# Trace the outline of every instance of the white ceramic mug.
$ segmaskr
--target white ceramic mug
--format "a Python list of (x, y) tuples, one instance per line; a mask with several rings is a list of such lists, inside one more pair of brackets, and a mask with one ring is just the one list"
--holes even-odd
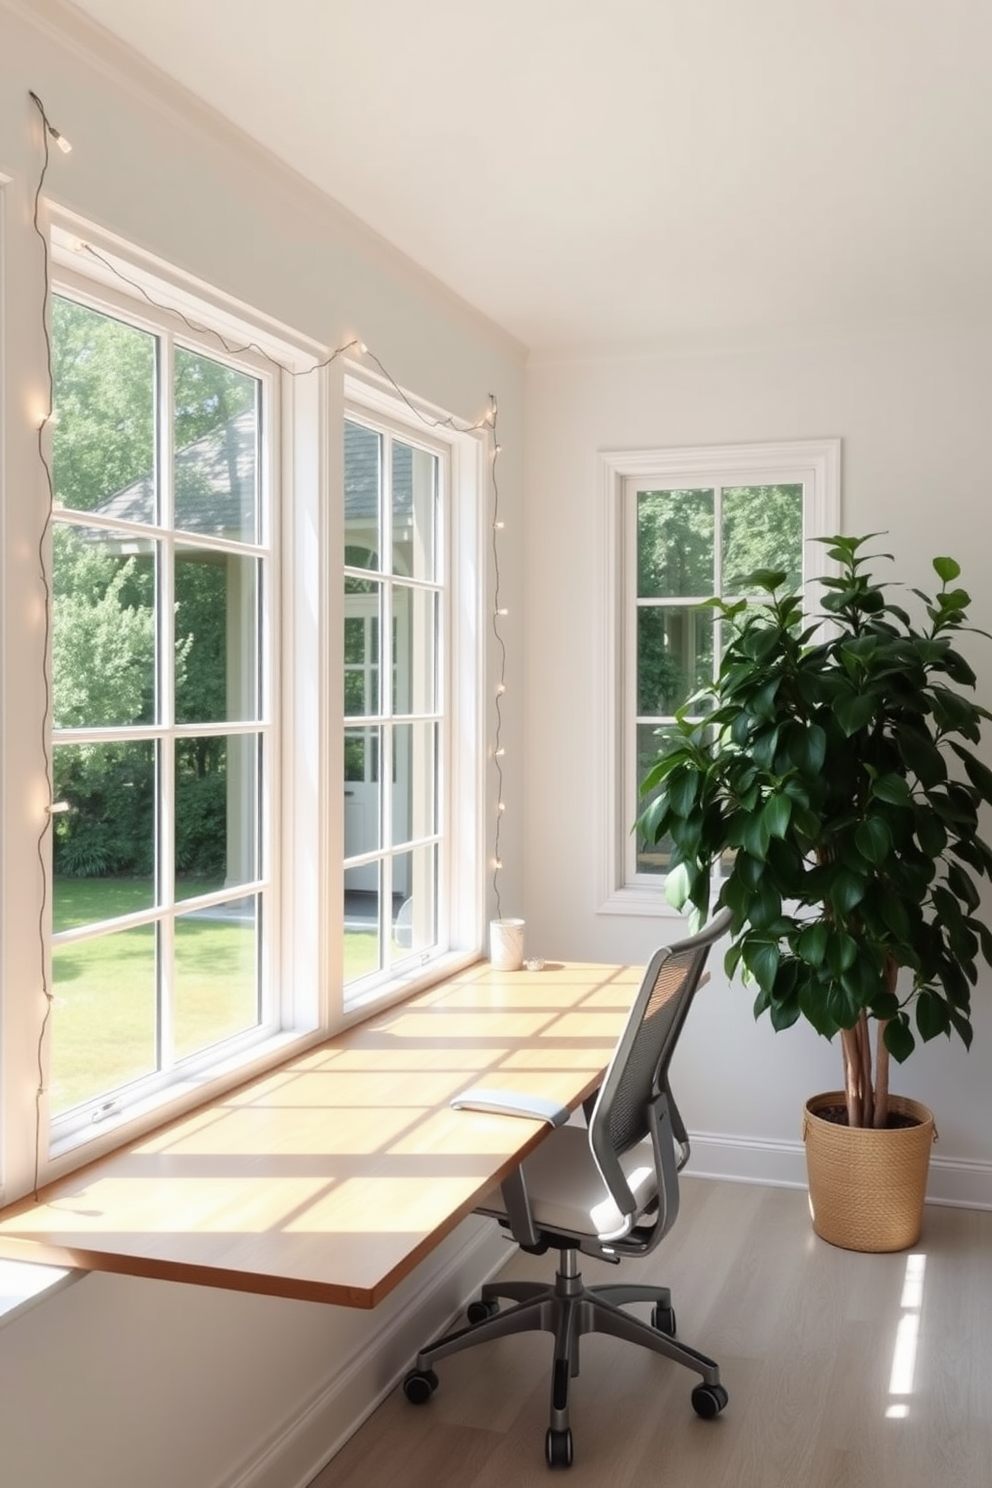
[(510, 918), (490, 921), (490, 962), (494, 969), (505, 971), (515, 971), (521, 969), (523, 962), (524, 929), (525, 921), (520, 918)]

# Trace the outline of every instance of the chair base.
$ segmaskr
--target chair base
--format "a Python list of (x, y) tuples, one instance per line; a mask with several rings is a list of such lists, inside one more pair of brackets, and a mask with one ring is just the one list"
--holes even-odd
[[(660, 1323), (674, 1322), (669, 1288), (644, 1285), (611, 1284), (586, 1287), (578, 1269), (578, 1249), (562, 1248), (554, 1284), (506, 1281), (489, 1283), (481, 1289), (481, 1303), (472, 1304), (471, 1312), (485, 1307), (490, 1315), (441, 1336), (418, 1353), (416, 1366), (404, 1383), (405, 1394), (414, 1403), (426, 1403), (438, 1382), (432, 1366), (441, 1359), (492, 1339), (530, 1331), (547, 1331), (555, 1336), (547, 1452), (549, 1465), (569, 1465), (572, 1459), (568, 1406), (569, 1383), (579, 1372), (579, 1338), (593, 1332), (608, 1334), (649, 1349), (699, 1374), (703, 1382), (693, 1391), (692, 1404), (699, 1415), (712, 1419), (728, 1401), (716, 1363), (670, 1334), (622, 1310), (625, 1304), (650, 1302)], [(500, 1297), (516, 1305), (504, 1312), (496, 1311)]]

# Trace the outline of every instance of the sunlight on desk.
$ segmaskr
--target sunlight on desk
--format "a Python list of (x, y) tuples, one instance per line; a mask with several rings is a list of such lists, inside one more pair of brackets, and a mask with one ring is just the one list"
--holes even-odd
[(364, 1307), (374, 1306), (474, 1208), (479, 1199), (545, 1137), (548, 1128), (538, 1120), (451, 1109), (451, 1097), (471, 1085), (487, 1084), (533, 1092), (573, 1109), (598, 1085), (641, 975), (637, 968), (565, 966), (533, 973), (499, 974), (482, 964), (380, 1015), (43, 1191), (40, 1204), (27, 1199), (0, 1213), (0, 1255)]

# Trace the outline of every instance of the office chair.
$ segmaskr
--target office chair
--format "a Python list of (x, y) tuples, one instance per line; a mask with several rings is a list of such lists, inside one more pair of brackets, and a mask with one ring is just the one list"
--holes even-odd
[[(696, 935), (657, 951), (651, 960), (598, 1093), (587, 1104), (588, 1127), (565, 1125), (569, 1112), (549, 1112), (545, 1103), (491, 1090), (467, 1091), (452, 1104), (540, 1117), (557, 1127), (512, 1175), (480, 1203), (478, 1212), (495, 1217), (527, 1251), (540, 1254), (554, 1247), (560, 1255), (554, 1284), (502, 1281), (486, 1284), (467, 1310), (468, 1326), (445, 1334), (421, 1350), (403, 1385), (410, 1403), (425, 1404), (438, 1386), (435, 1361), (490, 1339), (524, 1331), (545, 1330), (555, 1335), (550, 1421), (545, 1440), (548, 1466), (571, 1466), (572, 1438), (568, 1413), (569, 1381), (579, 1373), (579, 1337), (594, 1330), (640, 1344), (698, 1373), (703, 1381), (692, 1390), (691, 1404), (699, 1416), (712, 1420), (729, 1400), (715, 1362), (676, 1338), (676, 1321), (669, 1288), (632, 1284), (585, 1286), (579, 1270), (579, 1252), (618, 1263), (621, 1257), (648, 1255), (670, 1229), (678, 1213), (678, 1173), (689, 1157), (688, 1137), (667, 1081), (670, 1059), (712, 946), (730, 925), (730, 911), (724, 910)], [(652, 1303), (650, 1323), (622, 1310), (628, 1303)], [(499, 1310), (499, 1297), (516, 1304), (504, 1313)]]

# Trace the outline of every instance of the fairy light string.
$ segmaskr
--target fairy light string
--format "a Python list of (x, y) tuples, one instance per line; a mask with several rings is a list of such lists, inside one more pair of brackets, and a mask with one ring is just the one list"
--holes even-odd
[(55, 501), (53, 471), (46, 447), (47, 430), (52, 421), (54, 409), (54, 364), (49, 322), (51, 286), (51, 267), (48, 237), (41, 224), (41, 201), (51, 160), (50, 138), (60, 143), (65, 154), (72, 147), (50, 122), (41, 99), (32, 91), (29, 95), (41, 117), (43, 158), (33, 198), (32, 226), (42, 245), (43, 280), (41, 317), (46, 359), (46, 407), (37, 429), (38, 456), (45, 475), (46, 497), (43, 523), (38, 538), (38, 566), (43, 595), (43, 621), (41, 746), (47, 802), (44, 819), (36, 843), (42, 888), (38, 919), (41, 977), (44, 1010), (36, 1049), (37, 1081), (35, 1096), (35, 1127), (33, 1193), (37, 1202), (39, 1189), (42, 1113), (45, 1090), (44, 1047), (53, 1012), (54, 996), (50, 981), (46, 935), (49, 895), (49, 880), (46, 844), (55, 810), (50, 735), (52, 712), (52, 683), (49, 664), (52, 620), (52, 588), (47, 559), (47, 548)]
[[(304, 369), (288, 366), (255, 341), (237, 345), (212, 326), (198, 324), (176, 306), (158, 301), (140, 281), (124, 272), (113, 259), (87, 242), (77, 242), (74, 250), (84, 253), (158, 312), (175, 318), (194, 334), (212, 338), (228, 356), (255, 353), (281, 372), (293, 378), (312, 375), (352, 352), (372, 365), (407, 409), (423, 426), (465, 434), (485, 433), (489, 448), (489, 483), (491, 495), (491, 554), (493, 581), (491, 624), (497, 658), (493, 711), (494, 729), (491, 748), (496, 784), (492, 869), (492, 885), (497, 918), (502, 916), (500, 878), (502, 870), (501, 845), (504, 802), (503, 736), (507, 649), (501, 623), (508, 613), (502, 602), (500, 549), (503, 524), (497, 467), (501, 449), (498, 434), (498, 400), (490, 392), (486, 412), (475, 422), (466, 422), (449, 415), (429, 415), (400, 385), (383, 362), (359, 337), (352, 337)], [(55, 813), (67, 809), (64, 803), (53, 801), (54, 787), (50, 740), (53, 706), (53, 691), (50, 664), (53, 589), (47, 553), (56, 500), (53, 467), (46, 446), (47, 432), (55, 417), (55, 376), (50, 324), (52, 269), (49, 238), (41, 222), (41, 204), (51, 161), (51, 142), (68, 156), (73, 146), (50, 120), (39, 94), (28, 90), (42, 124), (42, 162), (34, 192), (32, 223), (42, 247), (43, 287), (40, 310), (46, 357), (46, 410), (37, 427), (37, 452), (45, 476), (46, 504), (38, 544), (38, 565), (43, 598), (43, 703), (41, 744), (47, 799), (44, 822), (37, 839), (37, 854), (43, 882), (38, 921), (42, 990), (45, 1006), (37, 1044), (37, 1084), (35, 1098), (34, 1198), (38, 1201), (43, 1103), (46, 1092), (44, 1050), (55, 1003), (48, 966), (47, 929), (50, 867), (45, 847)]]

